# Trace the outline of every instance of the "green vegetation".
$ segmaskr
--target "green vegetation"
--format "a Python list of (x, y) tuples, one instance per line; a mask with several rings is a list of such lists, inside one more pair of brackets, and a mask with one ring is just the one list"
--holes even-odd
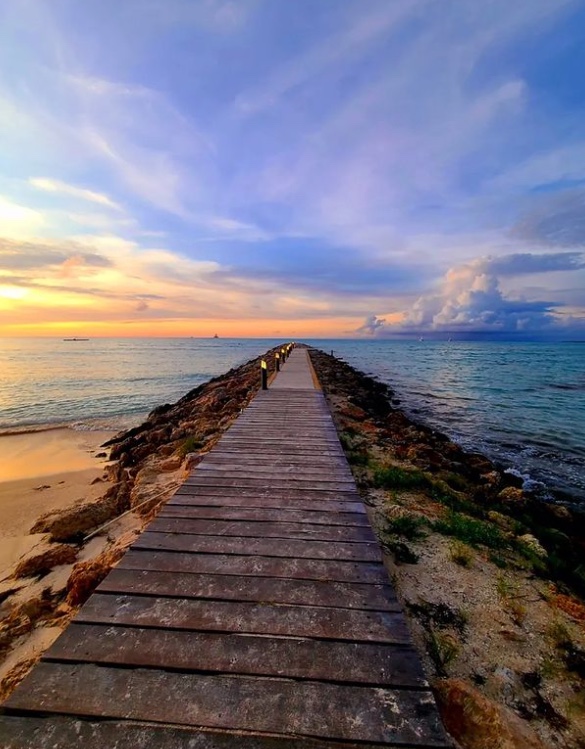
[(370, 460), (369, 455), (367, 451), (354, 450), (350, 450), (347, 454), (347, 459), (350, 465), (358, 466), (362, 466), (364, 467), (368, 465)]
[(410, 489), (424, 488), (429, 486), (429, 480), (422, 471), (414, 470), (406, 470), (396, 466), (379, 466), (374, 469), (373, 476), (373, 480), (374, 486), (381, 488), (394, 489), (401, 489), (405, 490)]
[(473, 561), (473, 553), (468, 545), (455, 539), (450, 545), (450, 559), (455, 563), (466, 568), (471, 568)]
[(431, 629), (426, 639), (427, 649), (430, 657), (436, 669), (437, 675), (444, 677), (448, 675), (448, 668), (457, 657), (460, 650), (460, 646), (456, 639), (452, 634), (445, 632), (436, 632)]
[(185, 439), (183, 443), (180, 447), (178, 453), (184, 458), (188, 454), (192, 452), (197, 452), (204, 444), (203, 440), (198, 437), (191, 435)]
[(393, 518), (387, 519), (387, 531), (392, 534), (402, 537), (412, 541), (425, 537), (426, 534), (424, 529), (427, 524), (426, 519), (420, 516), (410, 515), (403, 515)]
[(475, 519), (458, 512), (450, 511), (445, 518), (436, 521), (433, 526), (435, 530), (445, 535), (451, 536), (474, 547), (483, 546), (494, 549), (506, 548), (508, 541), (499, 529), (491, 523)]

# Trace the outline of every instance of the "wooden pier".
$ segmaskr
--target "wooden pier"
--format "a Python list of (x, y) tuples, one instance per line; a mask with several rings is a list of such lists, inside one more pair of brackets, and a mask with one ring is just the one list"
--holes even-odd
[(381, 558), (381, 554), (345, 458), (323, 394), (317, 388), (306, 349), (296, 348), (267, 391), (261, 391), (113, 569), (60, 637), (5, 704), (0, 720), (1, 749), (99, 749), (233, 749), (304, 749), (391, 746), (406, 749), (450, 746)]

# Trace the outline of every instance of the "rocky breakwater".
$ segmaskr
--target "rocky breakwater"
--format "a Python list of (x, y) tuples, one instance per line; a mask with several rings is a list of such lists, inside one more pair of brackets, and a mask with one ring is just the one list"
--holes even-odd
[(387, 551), (389, 570), (406, 611), (446, 725), (462, 749), (514, 749), (554, 747), (573, 749), (585, 746), (585, 515), (570, 505), (546, 502), (523, 491), (520, 481), (481, 454), (466, 452), (442, 433), (414, 421), (404, 413), (390, 388), (321, 351), (310, 349), (311, 360), (330, 405), (342, 443), (383, 548)]
[(195, 388), (175, 403), (162, 405), (154, 409), (142, 424), (113, 438), (102, 446), (110, 451), (104, 485), (109, 487), (100, 498), (90, 502), (82, 500), (68, 508), (43, 515), (30, 530), (35, 543), (0, 583), (0, 699), (5, 698), (55, 638), (148, 522), (251, 400), (260, 387), (260, 360), (265, 358), (270, 372), (275, 370), (274, 356), (279, 347)]

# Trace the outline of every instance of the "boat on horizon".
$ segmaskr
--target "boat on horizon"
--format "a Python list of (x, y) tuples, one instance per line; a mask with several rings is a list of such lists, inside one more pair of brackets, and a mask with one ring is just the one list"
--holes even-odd
[(214, 334), (213, 338), (216, 339), (220, 338), (219, 337), (217, 333), (215, 334)]
[(85, 341), (89, 341), (89, 338), (80, 338), (75, 337), (71, 338), (64, 338), (63, 341), (70, 342)]

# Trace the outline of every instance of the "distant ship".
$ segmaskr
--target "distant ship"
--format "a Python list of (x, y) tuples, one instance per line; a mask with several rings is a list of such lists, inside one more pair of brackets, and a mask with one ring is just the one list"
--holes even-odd
[(213, 338), (216, 339), (220, 338), (219, 337), (218, 334), (214, 334)]
[(75, 338), (64, 338), (63, 341), (69, 341), (67, 342), (76, 341), (87, 341), (90, 339), (88, 338), (79, 338), (73, 337)]

